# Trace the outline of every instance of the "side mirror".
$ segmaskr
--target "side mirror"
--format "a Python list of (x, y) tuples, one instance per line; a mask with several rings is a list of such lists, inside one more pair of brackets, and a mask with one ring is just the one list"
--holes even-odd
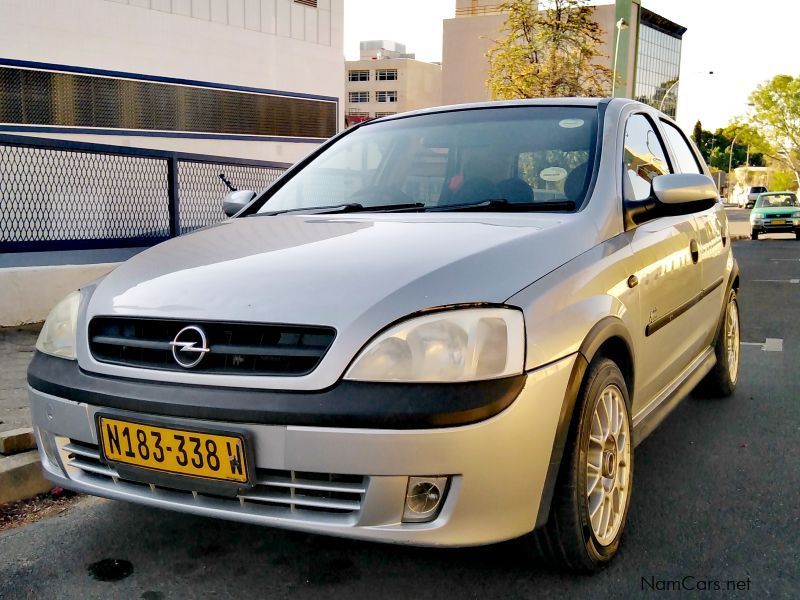
[(251, 202), (256, 195), (254, 191), (246, 190), (241, 190), (237, 191), (229, 192), (224, 199), (223, 206), (223, 211), (226, 216), (231, 217), (235, 215)]
[(626, 229), (630, 229), (650, 219), (658, 217), (682, 215), (703, 210), (712, 206), (720, 199), (715, 182), (710, 177), (703, 174), (667, 174), (653, 177), (650, 198), (640, 201), (630, 201), (625, 203), (625, 223)]
[[(652, 181), (653, 196), (661, 203), (670, 206), (714, 202), (718, 199), (719, 194), (713, 179), (703, 174), (668, 174), (655, 177)], [(699, 210), (698, 206), (695, 210)]]

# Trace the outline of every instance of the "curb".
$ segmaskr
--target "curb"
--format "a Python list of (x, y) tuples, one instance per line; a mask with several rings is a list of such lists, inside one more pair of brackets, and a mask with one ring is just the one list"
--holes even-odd
[(38, 451), (33, 450), (9, 456), (0, 456), (0, 505), (30, 498), (42, 493), (52, 490), (53, 484), (45, 479), (42, 474), (42, 467)]
[(0, 432), (0, 505), (27, 499), (48, 491), (54, 486), (43, 477), (43, 471), (32, 428), (20, 428), (13, 430)]

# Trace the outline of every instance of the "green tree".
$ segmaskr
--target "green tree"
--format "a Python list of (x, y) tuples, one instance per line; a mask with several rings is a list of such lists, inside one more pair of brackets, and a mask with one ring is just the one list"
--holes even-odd
[(796, 191), (798, 188), (798, 182), (793, 171), (782, 170), (773, 173), (770, 184), (770, 190), (781, 191), (785, 190), (792, 191)]
[(749, 122), (758, 132), (764, 144), (767, 155), (778, 161), (793, 173), (796, 180), (800, 185), (800, 76), (794, 78), (789, 75), (779, 75), (757, 87), (750, 97), (753, 107)]
[[(765, 166), (763, 150), (765, 142), (752, 127), (736, 123), (730, 125), (723, 129), (718, 129), (713, 133), (702, 128), (702, 124), (698, 120), (693, 130), (692, 137), (707, 164), (714, 170), (727, 171), (730, 163), (731, 168), (736, 168), (746, 163), (750, 166)], [(733, 151), (733, 158), (731, 161), (731, 151)], [(735, 146), (731, 147), (735, 138)], [(748, 163), (748, 147), (750, 151)]]
[(489, 76), (487, 84), (494, 99), (511, 99), (562, 96), (599, 96), (610, 95), (612, 71), (597, 60), (604, 56), (600, 49), (603, 39), (603, 31), (593, 18), (593, 8), (587, 5), (588, 0), (549, 0), (538, 4), (532, 0), (505, 0), (499, 7), (507, 16), (503, 29), (505, 37), (497, 41), (489, 51)]

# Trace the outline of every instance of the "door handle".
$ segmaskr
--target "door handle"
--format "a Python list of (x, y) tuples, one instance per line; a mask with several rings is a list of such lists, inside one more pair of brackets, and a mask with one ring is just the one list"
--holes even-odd
[(697, 264), (699, 260), (699, 247), (696, 240), (692, 239), (690, 243), (690, 251), (693, 263)]

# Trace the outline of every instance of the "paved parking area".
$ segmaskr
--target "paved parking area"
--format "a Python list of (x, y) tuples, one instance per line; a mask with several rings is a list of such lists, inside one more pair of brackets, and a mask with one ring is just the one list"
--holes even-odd
[[(690, 397), (637, 449), (635, 489), (629, 523), (619, 558), (605, 571), (592, 577), (576, 577), (525, 562), (516, 541), (487, 548), (452, 550), (425, 549), (356, 542), (242, 525), (87, 497), (61, 516), (0, 534), (0, 599), (54, 596), (61, 598), (113, 597), (150, 599), (194, 597), (388, 597), (533, 597), (560, 596), (625, 597), (655, 590), (693, 588), (699, 597), (721, 597), (714, 587), (731, 581), (762, 597), (797, 598), (800, 518), (796, 498), (800, 483), (800, 406), (798, 298), (800, 275), (800, 242), (788, 238), (736, 242), (735, 251), (743, 272), (741, 303), (744, 342), (741, 381), (734, 397), (724, 400)], [(129, 561), (132, 571), (117, 582), (100, 581), (107, 573), (124, 575), (127, 570), (105, 559)]]
[(42, 324), (35, 324), (12, 327), (0, 327), (0, 389), (0, 432), (30, 426), (30, 414), (27, 395), (26, 370), (33, 354), (35, 343)]

